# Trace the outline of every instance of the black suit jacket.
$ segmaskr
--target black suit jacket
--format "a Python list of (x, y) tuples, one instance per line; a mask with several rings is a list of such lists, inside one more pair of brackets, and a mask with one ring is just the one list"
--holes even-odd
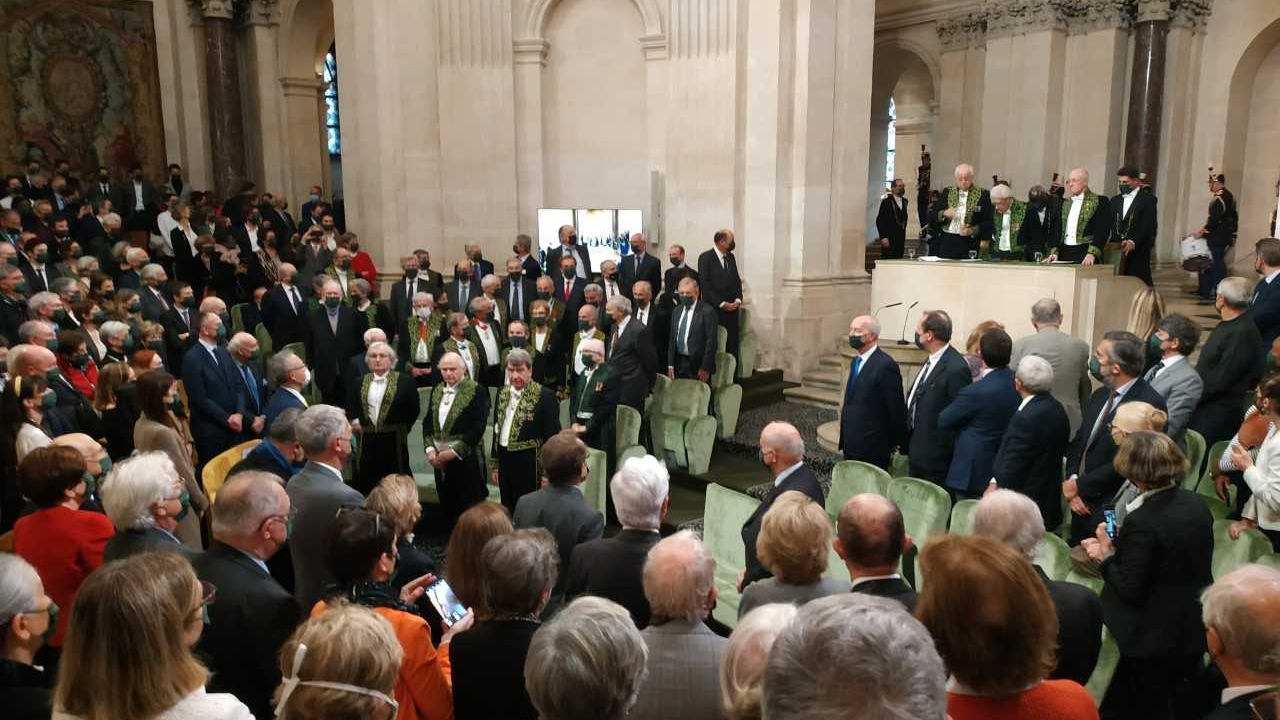
[(1084, 686), (1094, 670), (1100, 650), (1103, 621), (1102, 603), (1097, 593), (1085, 586), (1070, 582), (1051, 580), (1037, 564), (1034, 568), (1044, 583), (1054, 604), (1059, 624), (1057, 664), (1049, 677), (1053, 679), (1070, 679)]
[[(949, 467), (953, 453), (956, 431), (941, 430), (938, 426), (938, 419), (943, 409), (949, 406), (961, 389), (972, 383), (972, 374), (961, 354), (949, 345), (940, 358), (936, 367), (931, 368), (925, 379), (915, 391), (916, 396), (914, 409), (915, 423), (910, 435), (909, 446), (909, 456), (911, 464), (943, 475)], [(911, 423), (911, 409), (912, 396), (909, 392), (906, 398), (908, 413), (907, 422)]]
[(64, 374), (59, 373), (57, 379), (49, 382), (49, 387), (55, 391), (56, 401), (56, 407), (63, 413), (64, 417), (73, 423), (77, 431), (87, 434), (91, 437), (96, 438), (102, 437), (101, 419), (93, 409), (91, 401), (70, 382)]
[(1002, 439), (992, 467), (993, 476), (1001, 488), (1013, 490), (1028, 496), (1035, 501), (1041, 512), (1045, 527), (1051, 531), (1059, 526), (1062, 520), (1061, 495), (1062, 468), (1061, 461), (1070, 438), (1069, 419), (1061, 403), (1049, 393), (1032, 396), (1025, 407), (1014, 414)]
[(317, 386), (326, 397), (343, 397), (342, 390), (345, 385), (341, 373), (350, 357), (362, 347), (358, 324), (354, 311), (349, 306), (341, 305), (338, 310), (337, 334), (330, 327), (326, 308), (322, 307), (307, 315), (307, 364), (313, 369)]
[(1047, 248), (1057, 244), (1057, 238), (1062, 234), (1059, 228), (1060, 220), (1060, 212), (1059, 199), (1051, 196), (1051, 201), (1044, 209), (1044, 218), (1040, 217), (1040, 210), (1028, 205), (1021, 233), (1024, 250), (1030, 253), (1038, 252), (1047, 253)]
[(419, 292), (431, 293), (430, 283), (422, 277), (420, 272), (413, 282), (413, 291), (408, 290), (405, 278), (402, 276), (392, 283), (389, 303), (392, 320), (395, 326), (396, 334), (401, 332), (412, 312), (412, 297)]
[(622, 391), (619, 402), (643, 410), (644, 400), (655, 381), (659, 366), (655, 347), (647, 328), (632, 317), (627, 322), (624, 329), (608, 347), (608, 364), (617, 374), (622, 384)]
[(301, 612), (294, 598), (261, 567), (241, 551), (214, 540), (207, 551), (193, 562), (198, 577), (217, 586), (217, 601), (207, 606), (211, 624), (220, 628), (218, 632), (204, 632), (197, 646), (198, 652), (207, 659), (213, 675), (208, 686), (211, 692), (230, 692), (247, 705), (257, 718), (272, 718), (271, 696), (281, 680), (278, 659), (279, 650), (300, 620)]
[(901, 373), (896, 361), (881, 349), (876, 349), (861, 366), (855, 381), (851, 371), (844, 385), (844, 403), (841, 410), (839, 448), (846, 459), (859, 460), (887, 469), (893, 449), (905, 444), (907, 437), (906, 412)]
[(141, 306), (141, 314), (144, 320), (158, 323), (164, 314), (172, 305), (172, 300), (163, 288), (159, 290), (164, 299), (163, 303), (156, 295), (150, 286), (144, 286), (138, 290)]
[[(574, 245), (573, 254), (577, 257), (576, 276), (589, 282), (593, 276), (590, 262), (589, 251), (580, 245)], [(546, 273), (558, 281), (561, 277), (560, 261), (564, 251), (563, 246), (558, 246), (546, 252)]]
[(523, 276), (519, 282), (520, 307), (518, 308), (511, 303), (514, 296), (512, 280), (504, 277), (496, 295), (507, 303), (510, 316), (503, 319), (509, 323), (511, 319), (522, 319), (527, 325), (530, 318), (530, 303), (537, 298), (535, 282)]
[[(553, 298), (565, 303), (564, 322), (560, 322), (560, 327), (569, 334), (577, 327), (577, 313), (585, 303), (585, 288), (589, 281), (583, 278), (580, 273), (576, 275), (570, 286), (568, 300), (565, 299), (565, 278), (556, 273), (553, 277)], [(600, 317), (598, 313), (596, 326), (600, 326)]]
[[(178, 309), (174, 308), (167, 311), (160, 316), (159, 322), (164, 330), (165, 343), (170, 362), (165, 365), (181, 379), (181, 369), (185, 353), (196, 343), (198, 336), (199, 313), (194, 309), (187, 309), (188, 322), (184, 322)], [(185, 334), (187, 338), (181, 338)]]
[(700, 281), (700, 277), (696, 269), (684, 264), (679, 267), (673, 267), (666, 270), (663, 277), (663, 289), (660, 296), (655, 295), (663, 306), (669, 311), (678, 307), (678, 283), (686, 277), (691, 277), (696, 281)]
[(1268, 283), (1264, 277), (1256, 284), (1252, 298), (1252, 302), (1248, 311), (1248, 316), (1258, 328), (1264, 350), (1269, 350), (1275, 339), (1280, 336), (1280, 277)]
[(1201, 618), (1200, 592), (1213, 582), (1211, 569), (1214, 541), (1212, 515), (1201, 499), (1194, 493), (1176, 487), (1144, 497), (1143, 505), (1127, 514), (1115, 542), (1116, 553), (1101, 563), (1100, 570), (1105, 582), (1101, 597), (1105, 622), (1115, 639), (1122, 657), (1159, 658), (1202, 654), (1205, 649), (1205, 633)]
[(1256, 716), (1253, 711), (1251, 705), (1252, 701), (1267, 691), (1263, 691), (1239, 696), (1224, 704), (1218, 705), (1202, 720), (1255, 720)]
[[(43, 269), (44, 275), (43, 279), (28, 262), (20, 265), (27, 285), (27, 298), (39, 292), (49, 291), (48, 285), (62, 276), (54, 264), (50, 262), (44, 265)], [(16, 337), (10, 341), (16, 342)]]
[(1124, 214), (1124, 196), (1120, 193), (1111, 198), (1110, 204), (1113, 215), (1111, 241), (1120, 242), (1127, 239), (1135, 243), (1134, 253), (1149, 254), (1154, 244), (1158, 230), (1157, 207), (1157, 200), (1148, 188), (1138, 188), (1130, 206), (1128, 214)]
[(909, 216), (908, 207), (909, 201), (904, 197), (901, 209), (892, 195), (886, 195), (881, 201), (876, 219), (876, 226), (879, 237), (890, 241), (890, 247), (887, 251), (882, 249), (882, 255), (887, 252), (895, 257), (900, 257), (905, 242), (906, 226)]
[(263, 297), (261, 312), (262, 321), (271, 337), (274, 350), (278, 352), (287, 344), (306, 341), (306, 332), (307, 296), (300, 288), (296, 288), (301, 302), (296, 312), (287, 295), (284, 287), (278, 284), (271, 287)]
[(877, 579), (859, 583), (853, 587), (852, 592), (857, 593), (862, 593), (895, 600), (903, 604), (909, 612), (913, 613), (918, 599), (917, 594), (911, 586), (900, 578), (889, 578), (887, 579)]
[[(444, 291), (448, 297), (448, 304), (450, 311), (467, 313), (467, 308), (460, 303), (459, 281), (453, 280), (444, 284)], [(467, 304), (475, 298), (483, 295), (481, 287), (478, 281), (473, 278), (468, 287)]]
[[(577, 546), (582, 543), (602, 538), (604, 523), (604, 516), (588, 503), (578, 487), (548, 485), (534, 492), (524, 495), (517, 501), (513, 515), (513, 523), (517, 529), (539, 527), (547, 529), (555, 537), (560, 558), (560, 567), (569, 568)], [(553, 592), (556, 604), (563, 600), (568, 577), (566, 573), (559, 573)]]
[(630, 299), (633, 298), (633, 284), (638, 281), (645, 281), (649, 283), (653, 294), (660, 292), (662, 276), (660, 261), (655, 257), (646, 252), (637, 263), (637, 255), (630, 255), (622, 258), (618, 263), (621, 281), (620, 289), (623, 295)]
[(647, 628), (651, 615), (651, 609), (643, 587), (643, 568), (649, 551), (661, 538), (657, 531), (625, 529), (612, 537), (590, 541), (575, 548), (567, 574), (568, 579), (565, 589), (566, 600), (582, 595), (592, 595), (610, 599), (626, 608), (639, 629)]
[(721, 303), (734, 301), (743, 296), (740, 276), (733, 253), (727, 253), (724, 264), (722, 264), (714, 248), (704, 252), (699, 256), (697, 270), (701, 279), (700, 284), (702, 299), (714, 308), (719, 309)]
[(528, 620), (480, 620), (470, 630), (458, 634), (450, 646), (454, 711), (456, 720), (483, 720), (501, 718), (515, 720), (532, 720), (539, 716), (527, 693), (524, 677), (524, 667), (532, 637), (539, 628), (539, 623)]
[(761, 527), (763, 518), (778, 497), (784, 492), (793, 490), (801, 492), (821, 505), (825, 506), (825, 497), (818, 479), (808, 465), (802, 465), (772, 489), (767, 497), (755, 510), (742, 527), (741, 533), (745, 549), (746, 572), (743, 581), (743, 588), (753, 581), (771, 577), (771, 573), (762, 566), (756, 552), (756, 543)]
[[(687, 341), (689, 356), (700, 368), (714, 374), (716, 367), (716, 355), (718, 347), (718, 317), (713, 307), (704, 302), (698, 301), (693, 306), (694, 314), (690, 320)], [(668, 367), (676, 367), (678, 351), (678, 336), (680, 320), (683, 313), (683, 308), (677, 308), (671, 316), (667, 347), (666, 363)]]
[(522, 270), (524, 278), (536, 284), (536, 280), (543, 274), (542, 268), (532, 253), (525, 257), (522, 263)]
[[(1104, 411), (1111, 391), (1106, 387), (1100, 387), (1090, 398), (1084, 411), (1082, 423), (1075, 437), (1067, 448), (1066, 477), (1079, 473), (1081, 456), (1085, 457), (1084, 470), (1077, 479), (1080, 496), (1101, 519), (1101, 505), (1111, 500), (1125, 480), (1114, 469), (1112, 462), (1115, 454), (1118, 449), (1106, 427), (1115, 413), (1115, 407), (1102, 422), (1103, 426), (1086, 452), (1086, 445), (1100, 414)], [(1167, 409), (1164, 398), (1139, 377), (1115, 406), (1134, 401), (1146, 402), (1161, 410)]]

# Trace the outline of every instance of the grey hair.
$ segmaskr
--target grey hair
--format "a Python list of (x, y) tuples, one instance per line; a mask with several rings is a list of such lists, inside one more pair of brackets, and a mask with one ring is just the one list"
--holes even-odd
[(1014, 197), (1012, 190), (1006, 185), (997, 185), (990, 190), (989, 195), (992, 202), (998, 202), (1003, 200), (1010, 199)]
[(20, 556), (6, 552), (0, 554), (0, 623), (7, 624), (17, 615), (35, 611), (38, 597), (37, 589), (41, 584), (41, 579), (38, 573), (30, 563)]
[(779, 634), (796, 616), (798, 609), (796, 605), (788, 603), (771, 603), (754, 608), (739, 620), (730, 636), (722, 657), (719, 672), (720, 697), (725, 716), (730, 720), (755, 720), (760, 718), (763, 675), (770, 650)]
[(297, 441), (296, 430), (296, 423), (303, 411), (295, 407), (290, 407), (279, 413), (272, 421), (268, 429), (267, 438), (277, 443), (293, 443)]
[[(364, 332), (361, 338), (367, 349), (373, 342), (385, 342), (386, 336), (385, 331), (378, 327), (371, 327)], [(378, 340), (379, 336), (383, 339)]]
[(596, 283), (589, 283), (584, 286), (583, 292), (584, 296), (589, 293), (593, 292), (599, 294), (603, 294), (603, 290), (602, 286)]
[(518, 348), (512, 348), (508, 354), (506, 364), (507, 368), (516, 367), (532, 367), (532, 361), (530, 355), (526, 350)]
[(359, 290), (366, 295), (366, 299), (372, 291), (372, 285), (366, 280), (362, 278), (356, 278), (351, 284), (352, 287)]
[(632, 304), (630, 300), (621, 294), (617, 294), (610, 298), (606, 304), (606, 308), (620, 310), (629, 316), (632, 311)]
[(694, 622), (702, 621), (710, 611), (710, 593), (714, 586), (715, 559), (695, 533), (685, 529), (659, 541), (649, 552), (643, 570), (643, 586), (645, 595), (650, 604), (653, 615), (670, 619), (682, 619)]
[(173, 461), (163, 451), (151, 451), (133, 455), (114, 466), (103, 481), (101, 493), (103, 508), (115, 527), (124, 530), (145, 530), (156, 525), (152, 506), (164, 501), (171, 492), (174, 481), (179, 477)]
[(769, 422), (762, 431), (762, 439), (767, 438), (785, 458), (796, 460), (803, 460), (805, 448), (803, 438), (796, 427), (788, 423), (779, 421)]
[(1022, 384), (1025, 389), (1034, 394), (1042, 394), (1052, 391), (1054, 382), (1054, 370), (1051, 364), (1043, 357), (1036, 355), (1029, 355), (1022, 358), (1017, 365), (1015, 376)]
[(334, 439), (348, 436), (350, 426), (343, 410), (332, 405), (316, 404), (306, 409), (295, 423), (295, 433), (303, 449), (308, 456), (324, 453)]
[(99, 267), (100, 263), (97, 258), (91, 255), (85, 255), (78, 259), (76, 265), (78, 271), (83, 272), (90, 269), (92, 267)]
[(860, 593), (847, 593), (813, 600), (801, 607), (796, 617), (780, 634), (770, 650), (764, 677), (762, 705), (764, 717), (774, 720), (943, 720), (947, 717), (946, 672), (930, 633), (896, 601)]
[(486, 307), (490, 303), (489, 299), (483, 296), (478, 296), (471, 299), (468, 304), (469, 309), (473, 315), (478, 311)]
[(56, 333), (56, 328), (52, 323), (42, 320), (29, 320), (20, 325), (18, 331), (18, 338), (20, 343), (28, 344), (42, 330), (52, 333)]
[(1203, 624), (1216, 632), (1224, 645), (1226, 654), (1253, 672), (1271, 675), (1280, 674), (1280, 624), (1274, 623), (1275, 611), (1280, 605), (1280, 570), (1256, 564), (1247, 564), (1219, 578), (1201, 594)]
[(42, 291), (36, 293), (31, 296), (27, 303), (28, 308), (33, 311), (37, 312), (50, 305), (56, 304), (61, 306), (61, 298), (57, 293), (46, 291)]
[(495, 288), (500, 288), (501, 282), (497, 276), (491, 273), (484, 276), (480, 281), (482, 290), (491, 286)]
[(1184, 356), (1190, 356), (1199, 344), (1201, 332), (1199, 326), (1185, 315), (1178, 313), (1171, 313), (1163, 318), (1157, 325), (1157, 329), (1163, 330), (1169, 335), (1171, 340), (1177, 341), (1179, 353)]
[(1060, 324), (1063, 320), (1060, 303), (1055, 299), (1051, 298), (1044, 298), (1035, 302), (1031, 309), (1031, 317), (1032, 321), (1038, 324), (1045, 325)]
[(529, 528), (493, 537), (486, 543), (481, 553), (484, 593), (489, 610), (494, 614), (524, 614), (535, 613), (541, 610), (543, 593), (548, 592), (556, 582), (559, 558), (555, 537), (545, 528)]
[(1236, 310), (1243, 310), (1248, 308), (1251, 298), (1249, 287), (1244, 277), (1232, 276), (1221, 281), (1216, 288), (1216, 294), (1222, 297), (1229, 307)]
[(1032, 560), (1036, 558), (1038, 545), (1045, 535), (1044, 521), (1039, 507), (1026, 495), (1007, 489), (997, 489), (984, 496), (975, 506), (972, 518), (974, 535), (986, 536), (1000, 541)]
[(625, 528), (656, 530), (660, 527), (662, 505), (669, 495), (669, 473), (664, 463), (651, 455), (627, 459), (610, 480), (609, 486), (620, 524)]
[(872, 316), (861, 316), (863, 323), (865, 329), (879, 339), (882, 331), (882, 327), (878, 320)]
[(228, 350), (237, 351), (241, 349), (245, 344), (251, 341), (256, 342), (256, 337), (251, 334), (244, 332), (234, 333), (227, 344)]
[(293, 351), (289, 350), (281, 350), (270, 357), (267, 364), (267, 373), (272, 382), (278, 385), (284, 383), (287, 375), (289, 371), (288, 366), (290, 358), (297, 357)]
[(215, 497), (213, 508), (212, 531), (215, 538), (228, 538), (245, 537), (254, 534), (265, 520), (280, 513), (279, 500), (272, 486), (280, 486), (280, 480), (268, 472), (248, 470), (237, 473), (228, 478)]
[(524, 676), (529, 696), (540, 717), (546, 720), (622, 720), (635, 704), (647, 673), (648, 648), (626, 609), (612, 601), (601, 597), (585, 596), (576, 599), (533, 635), (524, 666)]
[(141, 248), (133, 247), (129, 247), (124, 252), (124, 257), (126, 261), (132, 263), (135, 258), (144, 258), (148, 257), (146, 251)]
[(589, 337), (579, 343), (579, 352), (598, 352), (603, 355), (605, 351), (603, 341), (600, 340), (593, 337)]
[(445, 322), (447, 329), (450, 331), (457, 327), (467, 325), (468, 321), (465, 315), (457, 312), (453, 312), (448, 315)]
[(411, 302), (416, 302), (420, 300), (425, 300), (429, 307), (435, 303), (432, 294), (425, 292), (418, 292), (413, 295)]
[(160, 265), (156, 263), (151, 263), (142, 267), (139, 272), (140, 276), (144, 281), (152, 279), (160, 274), (164, 274), (164, 268)]
[(119, 321), (112, 320), (104, 323), (99, 327), (99, 333), (101, 337), (122, 338), (130, 333), (130, 329), (128, 325)]
[(366, 351), (366, 363), (370, 355), (375, 351), (384, 351), (389, 354), (391, 361), (392, 369), (396, 365), (398, 358), (397, 352), (385, 341), (376, 341), (369, 345)]
[(69, 292), (79, 285), (79, 280), (69, 277), (59, 277), (50, 281), (48, 285), (50, 291), (60, 297), (64, 290)]

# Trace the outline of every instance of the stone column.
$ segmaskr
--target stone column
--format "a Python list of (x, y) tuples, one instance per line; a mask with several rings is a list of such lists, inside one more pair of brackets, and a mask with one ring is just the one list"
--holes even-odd
[(324, 122), (323, 80), (313, 77), (283, 77), (279, 79), (285, 125), (281, 130), (285, 143), (280, 149), (287, 164), (284, 190), (289, 198), (298, 198), (309, 186), (319, 182), (325, 187), (333, 187), (329, 177), (329, 160), (327, 150), (327, 134)]
[(190, 0), (202, 12), (204, 20), (207, 102), (209, 114), (209, 134), (212, 158), (211, 164), (215, 192), (219, 198), (226, 198), (246, 176), (245, 157), (245, 140), (243, 119), (239, 111), (241, 100), (237, 46), (233, 21), (236, 9), (234, 0)]
[(537, 252), (537, 211), (542, 207), (544, 184), (542, 113), (542, 72), (546, 64), (548, 45), (544, 38), (523, 38), (515, 41), (513, 53), (514, 70), (515, 126), (515, 158), (517, 201), (517, 231), (533, 236)]
[[(966, 162), (977, 166), (982, 112), (986, 49), (985, 41), (986, 23), (985, 14), (974, 12), (938, 20), (936, 28), (942, 50), (940, 58), (941, 78), (936, 94), (939, 107), (932, 160), (934, 185), (939, 188), (952, 184), (952, 172), (956, 165)], [(983, 168), (976, 167), (980, 179)]]
[(249, 174), (264, 192), (284, 193), (290, 198), (306, 188), (294, 188), (290, 182), (290, 171), (286, 164), (287, 140), (284, 134), (284, 107), (279, 96), (281, 71), (277, 59), (279, 20), (277, 14), (277, 0), (254, 0), (246, 12), (245, 23), (247, 59), (247, 107), (256, 109), (256, 115), (251, 112), (245, 113), (248, 118), (257, 118), (246, 129), (246, 157)]
[(1124, 158), (1126, 163), (1134, 165), (1154, 183), (1159, 165), (1162, 125), (1166, 47), (1169, 30), (1169, 0), (1143, 0), (1139, 6), (1137, 20), (1134, 30), (1134, 44)]

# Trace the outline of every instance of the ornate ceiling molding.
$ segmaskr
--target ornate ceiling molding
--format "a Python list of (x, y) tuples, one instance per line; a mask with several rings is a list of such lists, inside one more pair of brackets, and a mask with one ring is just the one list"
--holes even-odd
[(986, 14), (982, 12), (967, 12), (937, 20), (936, 29), (943, 52), (953, 51), (982, 46), (985, 42), (986, 26)]
[(1189, 29), (1195, 32), (1205, 32), (1213, 7), (1213, 0), (1171, 0), (1170, 16), (1169, 16), (1171, 27)]
[(237, 13), (237, 0), (189, 0), (193, 11), (199, 14), (201, 18), (235, 20)]
[(1062, 30), (1074, 33), (1083, 33), (1109, 29), (1130, 30), (1138, 22), (1169, 20), (1171, 26), (1203, 31), (1212, 10), (1213, 0), (988, 0), (980, 10), (962, 12), (937, 19), (936, 30), (944, 52), (984, 46), (986, 39), (1049, 30)]
[(1047, 30), (1064, 30), (1067, 26), (1067, 19), (1056, 4), (1040, 0), (1008, 0), (1007, 2), (993, 3), (988, 6), (986, 14), (986, 37), (998, 37)]

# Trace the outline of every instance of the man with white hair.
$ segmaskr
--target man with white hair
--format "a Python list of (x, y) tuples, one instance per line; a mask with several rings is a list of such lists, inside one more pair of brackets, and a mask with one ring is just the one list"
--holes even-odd
[(1089, 187), (1089, 173), (1084, 167), (1071, 170), (1067, 180), (1067, 195), (1062, 202), (1062, 236), (1056, 239), (1056, 247), (1051, 247), (1047, 261), (1051, 262), (1059, 260), (1078, 264), (1091, 265), (1102, 260), (1103, 245), (1111, 238), (1113, 218), (1109, 199), (1104, 195), (1097, 195)]
[(136, 290), (140, 290), (143, 284), (140, 270), (149, 263), (149, 256), (145, 250), (135, 247), (130, 247), (125, 250), (123, 258), (128, 269), (116, 278), (116, 288), (130, 288)]
[(1012, 260), (1034, 260), (1034, 256), (1029, 256), (1026, 251), (1021, 232), (1026, 219), (1027, 207), (1025, 203), (1016, 199), (1010, 186), (1006, 184), (999, 184), (991, 189), (990, 196), (993, 206), (991, 253), (993, 258)]
[[(1039, 565), (1034, 565), (1054, 604), (1059, 624), (1057, 662), (1056, 668), (1049, 675), (1049, 679), (1069, 679), (1083, 685), (1087, 683), (1095, 667), (1100, 651), (1103, 620), (1102, 604), (1098, 594), (1087, 587), (1075, 583), (1051, 580)], [(973, 534), (990, 537), (1008, 545), (1034, 562), (1046, 528), (1039, 508), (1031, 498), (1012, 490), (999, 489), (990, 491), (978, 503), (973, 512)]]
[(142, 307), (142, 317), (146, 320), (153, 322), (159, 322), (162, 315), (171, 308), (170, 304), (163, 286), (168, 280), (167, 274), (161, 264), (151, 263), (142, 267), (140, 274), (143, 285), (139, 290), (139, 294)]
[(508, 353), (506, 362), (507, 384), (498, 393), (493, 418), (494, 433), (489, 457), (497, 459), (497, 466), (491, 474), (490, 481), (500, 486), (502, 504), (512, 511), (521, 497), (536, 490), (540, 479), (540, 448), (550, 438), (560, 431), (559, 404), (553, 391), (532, 380), (532, 359), (527, 351), (514, 349)]
[(863, 461), (887, 470), (894, 449), (905, 444), (907, 440), (906, 410), (901, 372), (895, 360), (877, 347), (882, 327), (876, 318), (864, 315), (852, 319), (849, 332), (849, 345), (857, 354), (853, 360), (845, 386), (840, 418), (839, 448), (845, 459)]
[(104, 563), (151, 551), (174, 551), (192, 559), (199, 553), (185, 545), (176, 535), (180, 522), (190, 517), (197, 541), (199, 537), (199, 520), (190, 513), (190, 499), (182, 479), (178, 474), (172, 461), (164, 452), (154, 451), (133, 455), (121, 461), (103, 480), (99, 492), (104, 510), (117, 530), (107, 543), (103, 555)]
[(990, 485), (1013, 490), (1028, 496), (1038, 505), (1045, 524), (1050, 528), (1056, 528), (1062, 523), (1061, 489), (1061, 461), (1071, 437), (1069, 420), (1064, 408), (1052, 395), (1054, 372), (1047, 359), (1029, 354), (1018, 363), (1014, 379), (1014, 388), (1022, 400), (1006, 429), (993, 463)]
[(804, 442), (797, 427), (785, 422), (775, 421), (763, 427), (759, 440), (758, 458), (769, 471), (773, 478), (773, 488), (744, 524), (741, 533), (745, 549), (745, 566), (739, 574), (738, 585), (739, 592), (752, 582), (769, 577), (771, 573), (761, 563), (756, 552), (756, 541), (759, 534), (764, 516), (782, 493), (791, 490), (799, 491), (821, 505), (825, 506), (825, 497), (816, 475), (804, 462)]
[(1215, 307), (1221, 321), (1211, 332), (1201, 348), (1195, 369), (1204, 383), (1200, 400), (1187, 426), (1204, 437), (1208, 447), (1217, 442), (1230, 439), (1239, 427), (1241, 399), (1254, 389), (1260, 379), (1263, 368), (1258, 360), (1266, 350), (1258, 328), (1249, 316), (1250, 289), (1245, 278), (1234, 276), (1222, 280), (1216, 288)]
[(277, 271), (278, 283), (269, 289), (263, 299), (261, 312), (262, 320), (271, 336), (273, 348), (282, 348), (287, 344), (303, 341), (305, 336), (305, 319), (307, 312), (307, 304), (295, 282), (298, 275), (297, 267), (289, 263), (281, 263)]
[(648, 282), (651, 294), (654, 289), (662, 287), (662, 273), (660, 261), (655, 257), (647, 253), (648, 243), (642, 232), (630, 234), (628, 241), (631, 252), (621, 260), (619, 270), (621, 283), (621, 290), (623, 294), (634, 300), (634, 287), (636, 282)]
[(353, 380), (348, 384), (347, 413), (353, 420), (353, 428), (361, 437), (361, 451), (353, 482), (356, 488), (366, 495), (384, 477), (391, 474), (410, 474), (407, 441), (409, 430), (419, 415), (420, 403), (417, 389), (407, 376), (394, 370), (397, 359), (395, 351), (384, 342), (373, 342), (365, 352), (369, 373)]
[(1060, 328), (1063, 318), (1061, 306), (1055, 298), (1042, 298), (1033, 304), (1030, 311), (1030, 321), (1036, 334), (1021, 337), (1014, 342), (1011, 365), (1016, 368), (1024, 357), (1033, 355), (1042, 357), (1050, 363), (1053, 373), (1052, 396), (1061, 403), (1069, 418), (1071, 435), (1076, 433), (1082, 420), (1082, 407), (1093, 390), (1087, 371), (1092, 352), (1090, 345), (1083, 340), (1063, 332)]
[(280, 682), (278, 651), (304, 615), (296, 600), (269, 574), (267, 563), (290, 539), (290, 526), (294, 517), (290, 497), (272, 474), (250, 470), (230, 476), (219, 491), (213, 504), (212, 539), (209, 549), (192, 562), (198, 578), (219, 588), (218, 602), (208, 605), (209, 620), (221, 629), (216, 633), (203, 633), (197, 647), (215, 673), (208, 684), (218, 692), (230, 692), (247, 705), (257, 718), (271, 718), (271, 696)]
[(33, 294), (27, 302), (27, 306), (33, 319), (43, 321), (51, 327), (56, 328), (58, 315), (65, 312), (62, 301), (58, 294), (50, 291), (41, 291)]
[(774, 641), (764, 673), (762, 704), (764, 717), (774, 720), (880, 720), (884, 718), (911, 718), (915, 720), (944, 720), (947, 716), (946, 670), (929, 631), (896, 601), (853, 593), (816, 599), (802, 606), (794, 619)]
[(480, 382), (487, 387), (497, 387), (502, 384), (502, 376), (500, 362), (501, 348), (504, 342), (502, 330), (492, 319), (494, 304), (488, 297), (480, 296), (472, 299), (468, 307), (471, 320), (471, 331), (475, 338), (481, 361), (478, 374)]
[(442, 380), (432, 390), (423, 423), (423, 438), (427, 462), (434, 468), (437, 490), (445, 519), (445, 529), (451, 531), (459, 516), (471, 506), (484, 500), (488, 494), (481, 468), (482, 442), (490, 410), (489, 394), (473, 380), (466, 378), (465, 364), (457, 353), (445, 352), (436, 363)]
[(606, 302), (616, 295), (620, 295), (624, 294), (619, 284), (618, 270), (617, 265), (613, 260), (605, 260), (601, 265), (601, 275), (600, 284)]
[(588, 446), (605, 451), (611, 458), (615, 450), (615, 416), (623, 382), (610, 362), (604, 362), (604, 345), (602, 341), (592, 338), (579, 343), (578, 350), (585, 369), (577, 378), (575, 386), (571, 388), (570, 403), (571, 428)]
[(428, 292), (421, 291), (412, 296), (408, 313), (396, 328), (397, 349), (406, 371), (414, 380), (417, 387), (427, 387), (433, 384), (436, 379), (432, 364), (437, 341), (441, 336), (445, 318), (445, 312), (435, 312), (435, 298)]
[(264, 432), (266, 420), (265, 415), (268, 388), (259, 356), (259, 345), (257, 339), (249, 333), (241, 332), (232, 336), (228, 342), (227, 349), (233, 360), (232, 371), (238, 381), (234, 386), (239, 398), (237, 409), (244, 414), (244, 427), (241, 434), (241, 441), (260, 438)]
[(651, 623), (641, 634), (648, 649), (647, 676), (641, 688), (638, 701), (628, 716), (631, 720), (664, 720), (677, 717), (698, 718), (722, 717), (719, 693), (719, 669), (728, 641), (713, 633), (704, 622), (715, 602), (715, 559), (696, 535), (690, 531), (681, 531), (660, 541), (650, 550), (643, 569), (643, 587), (652, 612)]
[(483, 295), (490, 303), (490, 313), (489, 322), (495, 325), (500, 337), (512, 317), (506, 300), (498, 294), (502, 283), (496, 275), (488, 274), (481, 277), (481, 287)]
[(960, 164), (954, 169), (955, 185), (942, 189), (930, 211), (930, 219), (939, 233), (936, 248), (932, 242), (930, 250), (933, 255), (949, 259), (966, 259), (970, 251), (977, 251), (982, 238), (989, 238), (991, 234), (991, 200), (988, 191), (974, 184), (974, 168), (968, 164)]
[(1263, 565), (1249, 564), (1228, 573), (1203, 592), (1201, 597), (1208, 653), (1226, 678), (1228, 687), (1221, 693), (1221, 703), (1204, 720), (1251, 720), (1265, 715), (1254, 710), (1251, 704), (1265, 694), (1275, 694), (1280, 683), (1280, 624), (1274, 621), (1280, 614), (1280, 571)]
[(606, 344), (606, 357), (623, 384), (619, 402), (643, 413), (644, 401), (653, 385), (659, 367), (656, 349), (651, 336), (646, 328), (631, 317), (631, 301), (624, 296), (618, 295), (608, 301), (606, 308), (612, 320), (612, 330)]
[(366, 360), (367, 350), (376, 342), (388, 343), (386, 333), (379, 327), (371, 327), (362, 333), (363, 349), (352, 356), (348, 363), (346, 375), (353, 378), (361, 378), (370, 371)]
[(609, 489), (622, 531), (613, 536), (590, 541), (576, 547), (567, 571), (566, 599), (589, 594), (611, 599), (627, 609), (637, 627), (643, 630), (650, 623), (651, 609), (644, 590), (643, 573), (647, 555), (660, 538), (660, 526), (667, 513), (669, 502), (669, 474), (664, 464), (652, 455), (627, 459), (611, 479)]
[(50, 282), (50, 291), (57, 295), (61, 303), (62, 314), (55, 314), (54, 320), (62, 330), (78, 330), (81, 326), (81, 320), (75, 316), (72, 305), (84, 298), (85, 293), (80, 283), (74, 277), (64, 276), (55, 279)]

